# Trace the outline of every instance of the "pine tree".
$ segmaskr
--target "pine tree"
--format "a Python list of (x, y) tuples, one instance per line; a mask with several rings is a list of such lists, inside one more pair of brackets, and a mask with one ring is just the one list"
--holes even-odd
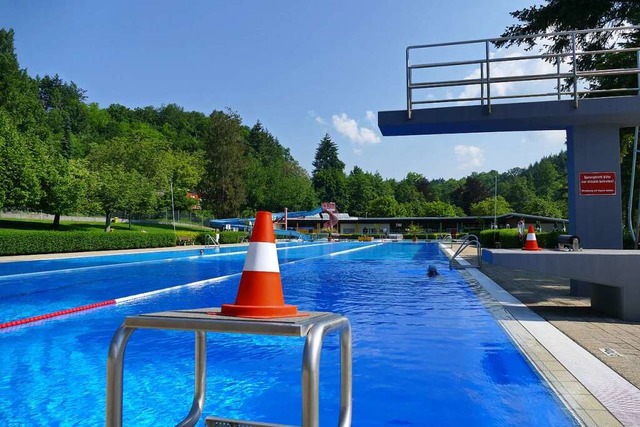
[(338, 156), (338, 146), (332, 141), (330, 136), (327, 133), (320, 142), (317, 149), (313, 163), (314, 169), (312, 176), (313, 186), (319, 199), (324, 202), (335, 202), (338, 208), (343, 211), (348, 211), (349, 207), (347, 188), (347, 178), (344, 172), (345, 163), (340, 160)]

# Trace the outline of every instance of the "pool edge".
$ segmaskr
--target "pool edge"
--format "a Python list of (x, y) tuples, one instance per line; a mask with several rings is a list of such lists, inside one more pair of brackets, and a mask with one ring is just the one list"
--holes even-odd
[[(634, 407), (635, 402), (640, 406), (640, 391), (621, 376), (576, 343), (550, 323), (546, 321), (476, 268), (461, 269), (461, 273), (484, 290), (495, 304), (493, 308), (487, 307), (492, 314), (498, 315), (496, 319), (534, 368), (578, 422), (586, 426), (610, 426), (637, 425), (639, 414)], [(453, 250), (440, 244), (441, 249), (450, 259), (453, 255)], [(598, 382), (612, 384), (612, 386), (597, 387)], [(469, 264), (464, 260), (459, 258), (455, 260), (462, 265)], [(584, 370), (595, 368), (598, 372), (593, 374)], [(573, 358), (573, 362), (567, 364), (567, 357)], [(496, 308), (506, 314), (501, 317)], [(620, 402), (621, 394), (626, 397)], [(619, 391), (616, 386), (620, 386), (623, 391)]]

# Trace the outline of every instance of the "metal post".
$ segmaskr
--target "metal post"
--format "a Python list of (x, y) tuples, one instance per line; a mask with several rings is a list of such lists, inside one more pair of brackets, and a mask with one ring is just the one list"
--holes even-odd
[(206, 390), (206, 333), (202, 331), (196, 331), (195, 350), (195, 385), (193, 402), (190, 411), (183, 421), (177, 424), (176, 427), (194, 427), (199, 420), (203, 412)]
[(635, 179), (636, 165), (638, 149), (638, 143), (639, 129), (637, 125), (634, 130), (634, 141), (632, 155), (632, 162), (629, 193), (629, 198), (627, 208), (627, 219), (629, 230), (637, 247), (638, 240), (637, 242), (635, 231), (634, 231), (632, 210), (634, 193)]
[(577, 76), (577, 70), (576, 47), (576, 32), (571, 32), (572, 40), (572, 50), (573, 72), (573, 86), (574, 107), (578, 109), (578, 94), (577, 85), (578, 81)]
[(406, 50), (406, 77), (407, 99), (407, 111), (408, 119), (411, 120), (412, 116), (412, 104), (411, 81), (411, 71), (409, 61), (409, 47)]
[(122, 421), (123, 378), (123, 364), (126, 345), (128, 340), (135, 329), (126, 327), (122, 324), (115, 332), (110, 345), (108, 354), (107, 367), (106, 425), (108, 427), (122, 427)]
[(173, 191), (172, 178), (170, 178), (170, 189), (171, 193), (172, 213), (172, 219), (174, 235), (176, 233), (175, 222), (175, 213), (174, 196)]
[[(640, 51), (637, 51), (636, 54), (636, 68), (640, 70)], [(637, 75), (637, 81), (638, 93), (636, 94), (640, 95), (640, 72)]]
[(498, 229), (497, 222), (497, 174), (496, 172), (495, 180), (495, 184), (494, 203), (494, 229)]
[(324, 327), (314, 327), (308, 332), (303, 353), (302, 386), (303, 399), (302, 406), (302, 427), (318, 427), (319, 423), (319, 374), (320, 354), (324, 332)]
[(484, 84), (485, 86), (484, 79), (484, 70), (485, 64), (481, 62), (480, 64), (480, 68), (481, 92), (481, 105), (483, 106), (485, 102), (484, 97)]
[(485, 43), (486, 64), (487, 68), (487, 78), (486, 82), (487, 86), (487, 99), (488, 113), (490, 114), (492, 113), (491, 102), (490, 76), (490, 47), (488, 39)]
[[(561, 80), (559, 76), (557, 79), (557, 99), (561, 101)], [(560, 57), (558, 54), (556, 57), (556, 67), (557, 75), (560, 76), (560, 71), (561, 73), (560, 66)]]
[(352, 337), (350, 324), (347, 320), (344, 327), (341, 332), (340, 338), (341, 344), (341, 395), (340, 412), (339, 427), (347, 427), (351, 426), (352, 416)]
[(319, 379), (320, 355), (324, 338), (327, 333), (341, 327), (341, 407), (338, 427), (351, 427), (352, 413), (352, 381), (351, 377), (352, 369), (351, 330), (349, 322), (344, 316), (332, 322), (315, 325), (308, 331), (303, 353), (302, 380), (302, 427), (319, 427)]

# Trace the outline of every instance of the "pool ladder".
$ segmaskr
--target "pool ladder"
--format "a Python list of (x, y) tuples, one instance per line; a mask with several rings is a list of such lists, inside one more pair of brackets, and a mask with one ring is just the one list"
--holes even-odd
[[(463, 240), (459, 241), (460, 243), (459, 247), (449, 261), (449, 269), (482, 268), (482, 262), (481, 245), (477, 236), (472, 234), (467, 234)], [(477, 260), (475, 264), (461, 265), (463, 264), (454, 264), (455, 259), (469, 246), (475, 246), (477, 249)], [(450, 243), (453, 244), (453, 241)]]
[(209, 247), (220, 247), (219, 239), (219, 235), (218, 232), (215, 236), (215, 238), (209, 234), (205, 234), (205, 249)]

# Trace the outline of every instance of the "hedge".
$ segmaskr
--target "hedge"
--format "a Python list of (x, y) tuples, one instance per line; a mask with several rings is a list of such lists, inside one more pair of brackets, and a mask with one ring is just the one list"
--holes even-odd
[(0, 235), (0, 255), (15, 255), (49, 253), (90, 251), (163, 247), (168, 247), (176, 245), (176, 237), (172, 231), (164, 232), (147, 233), (130, 231), (122, 231), (118, 230), (110, 233), (97, 233), (82, 231), (56, 231), (34, 230), (1, 230)]
[[(219, 243), (222, 244), (231, 244), (240, 243), (246, 240), (248, 241), (248, 233), (241, 231), (223, 231), (219, 232)], [(206, 235), (215, 236), (218, 232), (214, 231), (206, 232), (196, 233), (195, 242), (203, 245), (211, 242), (207, 240)]]
[[(498, 247), (505, 248), (521, 248), (523, 245), (523, 241), (518, 236), (517, 229), (501, 229), (497, 230), (485, 230), (480, 232), (478, 237), (482, 246), (488, 248), (494, 248)], [(540, 248), (553, 248), (557, 247), (558, 236), (563, 233), (559, 232), (536, 232), (535, 234), (537, 243)]]

